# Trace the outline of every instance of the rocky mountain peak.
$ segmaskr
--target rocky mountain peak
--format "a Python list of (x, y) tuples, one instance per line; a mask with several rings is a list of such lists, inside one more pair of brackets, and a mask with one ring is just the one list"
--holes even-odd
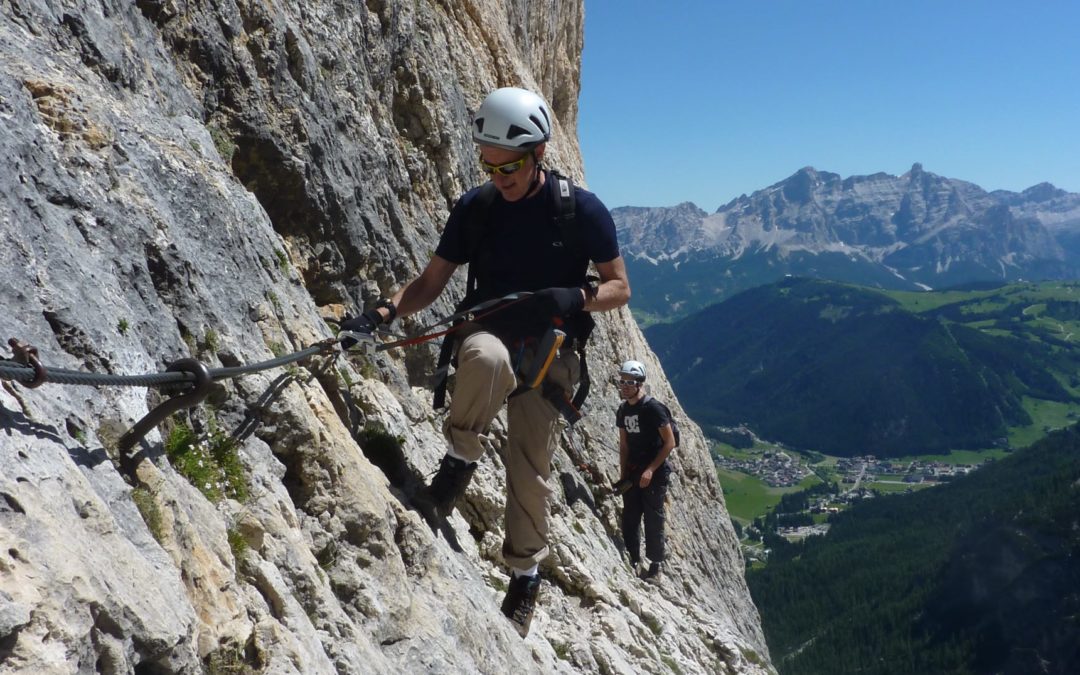
[[(683, 311), (719, 300), (746, 287), (779, 279), (785, 274), (824, 277), (892, 288), (934, 288), (976, 281), (1055, 278), (1072, 278), (1080, 273), (1080, 195), (1058, 191), (1050, 185), (1036, 186), (1021, 193), (998, 191), (989, 193), (973, 183), (934, 174), (916, 163), (900, 177), (884, 173), (845, 177), (806, 166), (779, 183), (732, 201), (708, 216), (697, 216), (682, 209), (615, 209), (616, 224), (626, 251), (632, 256), (631, 272), (649, 281), (644, 297), (637, 295), (639, 310), (667, 317), (675, 306)], [(677, 213), (680, 233), (671, 235), (670, 223)]]
[(788, 201), (799, 204), (804, 204), (809, 202), (813, 197), (818, 181), (817, 172), (810, 167), (806, 167), (797, 172), (782, 183), (782, 193)]
[(1059, 198), (1066, 197), (1069, 193), (1056, 187), (1048, 182), (1043, 182), (1023, 190), (1021, 194), (1024, 200), (1033, 203), (1047, 202)]

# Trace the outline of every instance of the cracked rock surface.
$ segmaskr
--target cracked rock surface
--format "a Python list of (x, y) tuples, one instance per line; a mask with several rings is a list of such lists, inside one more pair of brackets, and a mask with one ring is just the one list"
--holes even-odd
[[(620, 505), (577, 469), (569, 453), (579, 453), (609, 480), (616, 477), (615, 391), (604, 384), (616, 363), (633, 355), (662, 372), (626, 310), (603, 316), (588, 355), (596, 382), (582, 422), (553, 458), (553, 548), (532, 633), (523, 641), (497, 609), (508, 579), (500, 557), (503, 495), (501, 420), (491, 431), (488, 452), (459, 511), (434, 532), (412, 508), (410, 498), (443, 454), (442, 419), (429, 405), (434, 345), (364, 357), (328, 355), (215, 383), (203, 404), (174, 415), (145, 436), (130, 457), (119, 450), (124, 432), (169, 395), (158, 387), (4, 384), (0, 392), (0, 671), (16, 673), (175, 673), (600, 672), (767, 673), (772, 667), (705, 440), (682, 413), (662, 374), (652, 384), (684, 422), (669, 510), (670, 566), (659, 587), (637, 581), (624, 561), (617, 524)], [(297, 351), (333, 335), (327, 322), (394, 290), (423, 268), (456, 196), (482, 179), (466, 129), (470, 114), (497, 85), (516, 84), (541, 91), (557, 116), (550, 163), (583, 180), (576, 121), (584, 10), (580, 1), (496, 2), (165, 0), (4, 0), (0, 17), (0, 155), (0, 335), (34, 344), (47, 367), (119, 375), (159, 372), (179, 358), (194, 357), (214, 369), (253, 364)], [(441, 301), (397, 329), (411, 331), (449, 312), (464, 283), (457, 277)], [(208, 453), (180, 468), (186, 430)], [(212, 459), (226, 469), (203, 475)]]

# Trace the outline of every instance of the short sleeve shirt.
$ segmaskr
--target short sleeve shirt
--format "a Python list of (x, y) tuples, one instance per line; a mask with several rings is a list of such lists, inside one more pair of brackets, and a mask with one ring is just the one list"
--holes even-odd
[(651, 462), (663, 446), (663, 441), (660, 435), (660, 428), (671, 423), (670, 417), (662, 405), (649, 395), (633, 405), (625, 402), (618, 408), (616, 415), (616, 427), (626, 430), (628, 445), (628, 459), (631, 466), (641, 467)]
[[(589, 261), (600, 263), (609, 262), (620, 256), (614, 223), (609, 211), (594, 194), (575, 185), (575, 227), (582, 251), (571, 251), (564, 245), (560, 228), (556, 221), (557, 209), (554, 194), (558, 182), (548, 174), (544, 186), (535, 196), (509, 203), (497, 193), (489, 208), (489, 214), (480, 243), (473, 250), (483, 247), (485, 270), (476, 298), (477, 302), (502, 297), (513, 293), (535, 291), (550, 287), (578, 287), (584, 283)], [(435, 253), (446, 260), (459, 265), (473, 262), (468, 237), (469, 213), (483, 186), (468, 192), (459, 199), (452, 210)], [(536, 322), (535, 312), (524, 303), (497, 316), (508, 323), (529, 324)]]

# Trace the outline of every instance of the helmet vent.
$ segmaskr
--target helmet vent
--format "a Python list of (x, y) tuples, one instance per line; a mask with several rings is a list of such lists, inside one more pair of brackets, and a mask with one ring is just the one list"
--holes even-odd
[(544, 117), (543, 122), (535, 115), (531, 115), (530, 119), (542, 133), (546, 138), (549, 134), (550, 126), (550, 121), (548, 118), (546, 111), (541, 108), (540, 112)]
[(484, 124), (484, 118), (476, 118), (475, 123), (476, 129), (478, 133), (482, 133)]
[(507, 136), (508, 139), (512, 139), (522, 135), (527, 135), (531, 132), (521, 127), (513, 124), (511, 124), (508, 129)]

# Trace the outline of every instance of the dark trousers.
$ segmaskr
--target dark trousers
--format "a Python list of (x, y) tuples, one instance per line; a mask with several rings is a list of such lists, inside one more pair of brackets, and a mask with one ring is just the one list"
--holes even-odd
[(622, 531), (624, 543), (632, 562), (636, 563), (640, 561), (640, 539), (639, 535), (641, 523), (644, 519), (646, 557), (652, 562), (663, 562), (665, 550), (664, 537), (664, 525), (665, 519), (664, 506), (669, 480), (668, 471), (656, 471), (648, 487), (642, 489), (636, 483), (623, 496)]

